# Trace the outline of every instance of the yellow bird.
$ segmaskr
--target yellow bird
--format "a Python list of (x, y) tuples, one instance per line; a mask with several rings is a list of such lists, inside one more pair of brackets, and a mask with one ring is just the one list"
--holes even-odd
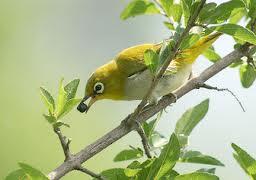
[[(140, 45), (134, 46), (120, 52), (115, 58), (106, 64), (96, 69), (87, 82), (85, 92), (85, 96), (77, 108), (81, 112), (87, 112), (91, 105), (98, 100), (104, 99), (121, 100), (142, 100), (149, 89), (153, 78), (153, 75), (145, 64), (144, 61), (144, 52), (149, 49), (159, 52), (162, 44), (144, 44)], [(212, 44), (222, 33), (214, 33), (202, 38), (191, 47), (180, 52), (170, 64), (164, 75), (154, 90), (149, 101), (154, 103), (158, 98), (170, 93), (185, 83), (190, 77), (192, 70), (192, 65), (199, 55), (209, 48)], [(91, 98), (88, 106), (84, 103), (87, 99)]]

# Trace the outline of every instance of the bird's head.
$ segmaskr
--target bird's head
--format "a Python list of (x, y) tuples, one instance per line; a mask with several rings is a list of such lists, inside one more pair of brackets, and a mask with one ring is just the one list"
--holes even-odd
[[(87, 112), (92, 105), (97, 101), (103, 99), (111, 99), (120, 100), (123, 98), (124, 94), (124, 79), (121, 72), (118, 69), (114, 61), (111, 61), (111, 62), (97, 69), (90, 77), (87, 82), (85, 90), (85, 95), (83, 99), (76, 109), (81, 112)], [(85, 102), (89, 99), (90, 99), (88, 105)]]

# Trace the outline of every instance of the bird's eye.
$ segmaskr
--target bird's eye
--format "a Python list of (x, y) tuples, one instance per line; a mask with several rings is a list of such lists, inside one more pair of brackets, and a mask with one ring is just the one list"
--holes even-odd
[(94, 86), (94, 91), (98, 94), (103, 93), (104, 89), (104, 87), (103, 83), (99, 82), (97, 82)]

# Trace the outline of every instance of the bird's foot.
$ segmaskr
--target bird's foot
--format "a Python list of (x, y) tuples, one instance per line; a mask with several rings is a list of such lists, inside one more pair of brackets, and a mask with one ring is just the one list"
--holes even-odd
[(176, 94), (172, 93), (170, 93), (166, 95), (163, 97), (168, 97), (174, 99), (174, 102), (172, 103), (176, 103), (178, 98)]

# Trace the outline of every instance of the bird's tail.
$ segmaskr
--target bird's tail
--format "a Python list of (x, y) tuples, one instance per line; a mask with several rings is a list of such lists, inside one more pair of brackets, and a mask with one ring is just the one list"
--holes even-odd
[(197, 57), (210, 47), (222, 34), (222, 33), (217, 32), (206, 36), (202, 38), (191, 47), (185, 50), (181, 53), (184, 59), (185, 56), (186, 61), (190, 62), (188, 63), (193, 63), (197, 58)]

